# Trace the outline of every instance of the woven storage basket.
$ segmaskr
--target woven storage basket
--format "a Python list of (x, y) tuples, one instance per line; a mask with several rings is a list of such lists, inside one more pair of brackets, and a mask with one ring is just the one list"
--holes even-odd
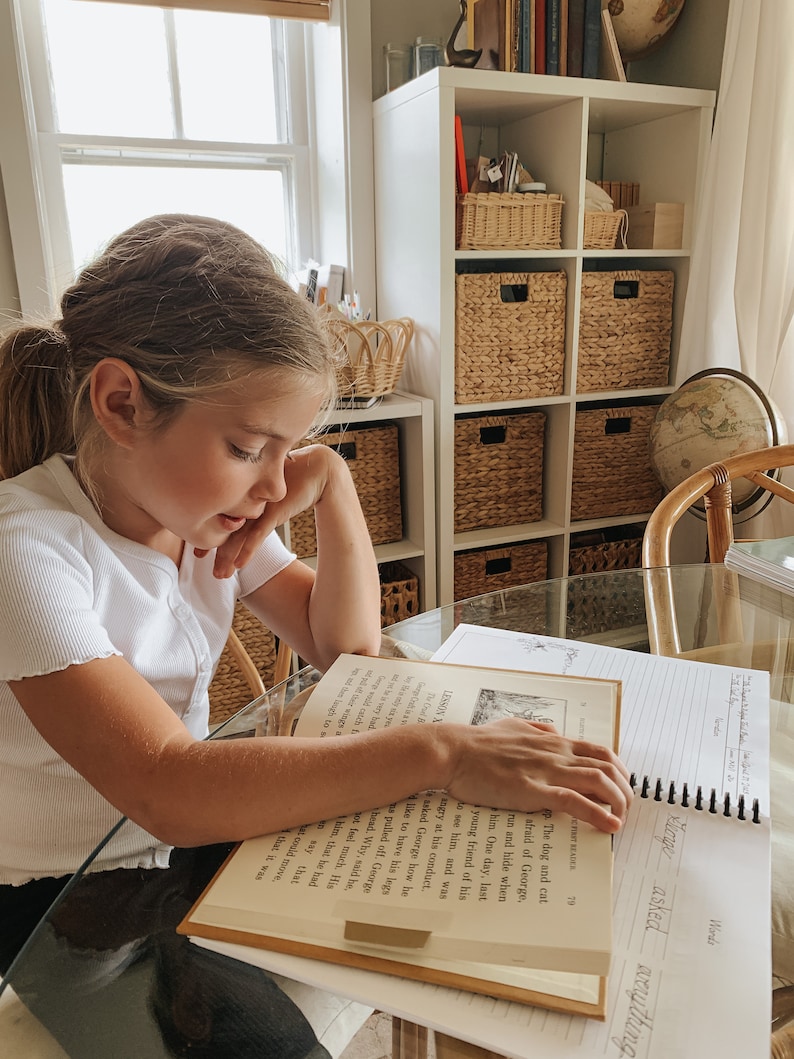
[[(381, 544), (400, 540), (402, 536), (402, 514), (400, 488), (399, 443), (397, 424), (379, 424), (345, 430), (332, 430), (305, 444), (320, 443), (334, 448), (347, 460), (373, 544)], [(289, 527), (290, 548), (300, 557), (316, 554), (316, 535), (314, 514), (311, 509), (290, 520)]]
[(614, 249), (619, 241), (621, 248), (626, 248), (626, 239), (628, 216), (625, 210), (605, 211), (585, 211), (584, 217), (583, 244), (583, 249)]
[(563, 201), (559, 194), (487, 193), (469, 193), (457, 196), (456, 229), (456, 244), (458, 249), (559, 249), (561, 245), (561, 220)]
[(417, 576), (404, 565), (398, 562), (390, 562), (379, 565), (379, 572), (381, 587), (381, 626), (384, 627), (405, 620), (419, 612), (419, 582)]
[(571, 519), (583, 519), (648, 512), (661, 500), (662, 491), (651, 465), (649, 453), (649, 432), (657, 410), (655, 405), (578, 409), (575, 419), (571, 508)]
[(456, 601), (493, 591), (538, 581), (545, 580), (547, 575), (547, 544), (543, 541), (533, 541), (496, 548), (490, 548), (459, 552), (454, 555), (454, 592)]
[(455, 390), (457, 403), (521, 399), (558, 395), (563, 392), (563, 375), (565, 355), (566, 272), (457, 274), (456, 279), (456, 317)]
[(414, 328), (413, 320), (406, 318), (379, 322), (371, 321), (349, 321), (340, 315), (334, 314), (328, 318), (327, 327), (340, 349), (344, 351), (343, 364), (336, 375), (340, 399), (368, 398), (382, 396), (394, 391), (405, 363), (406, 351), (412, 337)]
[[(211, 725), (216, 725), (224, 721), (248, 704), (252, 698), (250, 687), (227, 645), (223, 650), (214, 676), (209, 688), (210, 713), (209, 720)], [(239, 601), (235, 607), (232, 626), (260, 674), (266, 688), (272, 687), (277, 655), (275, 636)]]
[(596, 531), (572, 536), (569, 551), (569, 575), (575, 575), (614, 570), (635, 569), (641, 566), (642, 527), (625, 527), (615, 530)]
[(664, 386), (668, 383), (671, 343), (674, 276), (673, 271), (646, 271), (633, 270), (614, 272), (584, 272), (582, 278), (577, 380), (577, 391), (592, 392), (614, 389)]
[(458, 532), (484, 527), (493, 527), (538, 521), (542, 516), (543, 466), (545, 413), (537, 411), (517, 414), (458, 417), (455, 421), (454, 460), (454, 530)]

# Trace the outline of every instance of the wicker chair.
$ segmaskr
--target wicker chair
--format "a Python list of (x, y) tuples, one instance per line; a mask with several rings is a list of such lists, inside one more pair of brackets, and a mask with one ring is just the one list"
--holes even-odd
[[(671, 541), (674, 527), (693, 504), (703, 498), (705, 505), (709, 561), (720, 565), (734, 536), (732, 513), (732, 481), (743, 478), (794, 504), (794, 490), (782, 484), (766, 472), (794, 465), (794, 443), (760, 449), (735, 455), (697, 471), (673, 489), (660, 501), (647, 522), (642, 545), (642, 567), (648, 569), (669, 567), (671, 560)], [(680, 654), (681, 648), (670, 582), (661, 569), (657, 575), (647, 578), (646, 587), (649, 634), (652, 652), (665, 655)], [(720, 637), (722, 644), (743, 642), (737, 607), (730, 607), (732, 593), (726, 592), (726, 604), (718, 614)]]
[(235, 609), (232, 627), (209, 690), (210, 706), (210, 725), (215, 728), (267, 689), (279, 683), (289, 675), (292, 661), (292, 648), (283, 641), (277, 644), (275, 635), (238, 600)]

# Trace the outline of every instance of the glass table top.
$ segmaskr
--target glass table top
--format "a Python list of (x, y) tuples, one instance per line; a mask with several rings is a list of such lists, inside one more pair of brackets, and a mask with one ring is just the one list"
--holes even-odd
[[(273, 1008), (260, 994), (264, 985), (250, 981), (251, 967), (208, 952), (186, 955), (187, 939), (176, 936), (175, 927), (219, 866), (230, 845), (176, 851), (168, 871), (127, 873), (122, 881), (115, 872), (89, 873), (94, 850), (41, 922), (10, 969), (6, 981), (69, 1055), (120, 1059), (180, 1055), (247, 1055), (265, 1056), (260, 1044), (274, 1035)], [(383, 651), (419, 657), (430, 656), (460, 623), (595, 642), (634, 651), (650, 652), (647, 572), (632, 570), (588, 574), (499, 591), (420, 614), (384, 630)], [(676, 567), (665, 572), (665, 589), (676, 604), (682, 654), (770, 671), (773, 699), (788, 705), (794, 688), (789, 657), (794, 598), (732, 574), (727, 590), (724, 567), (696, 566)], [(283, 733), (320, 674), (307, 666), (239, 712), (210, 735), (213, 740)], [(722, 642), (718, 603), (728, 593), (742, 623), (742, 639), (729, 645)], [(304, 1029), (289, 1006), (277, 1016), (292, 1039), (299, 1040)], [(231, 1025), (236, 1041), (225, 1050), (203, 1051), (209, 1034), (219, 1041)], [(790, 739), (788, 710), (778, 719)], [(271, 1053), (285, 1059), (290, 1053), (284, 1043)]]

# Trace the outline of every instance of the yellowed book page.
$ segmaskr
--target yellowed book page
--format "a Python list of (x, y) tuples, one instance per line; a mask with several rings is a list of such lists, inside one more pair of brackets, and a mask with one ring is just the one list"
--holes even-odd
[[(341, 951), (379, 953), (397, 961), (432, 966), (434, 961), (463, 960), (595, 975), (607, 973), (611, 943), (611, 838), (561, 813), (511, 813), (468, 805), (432, 791), (379, 809), (247, 841), (241, 845), (193, 913), (191, 922), (335, 948)], [(510, 713), (554, 723), (561, 732), (606, 743), (613, 742), (619, 683), (390, 659), (342, 656), (313, 691), (296, 733), (335, 736), (389, 724), (449, 721), (480, 723)]]

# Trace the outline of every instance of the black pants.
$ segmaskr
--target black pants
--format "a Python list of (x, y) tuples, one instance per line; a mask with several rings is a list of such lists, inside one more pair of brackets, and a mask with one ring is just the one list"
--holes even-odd
[(173, 852), (170, 869), (122, 869), (85, 876), (70, 890), (29, 944), (16, 968), (11, 962), (68, 880), (58, 879), (37, 880), (19, 887), (0, 886), (0, 968), (24, 1004), (43, 1023), (72, 1059), (144, 1059), (183, 1055), (220, 1059), (329, 1059), (303, 1014), (265, 972), (197, 946), (174, 930), (215, 871), (223, 851), (217, 847)]

